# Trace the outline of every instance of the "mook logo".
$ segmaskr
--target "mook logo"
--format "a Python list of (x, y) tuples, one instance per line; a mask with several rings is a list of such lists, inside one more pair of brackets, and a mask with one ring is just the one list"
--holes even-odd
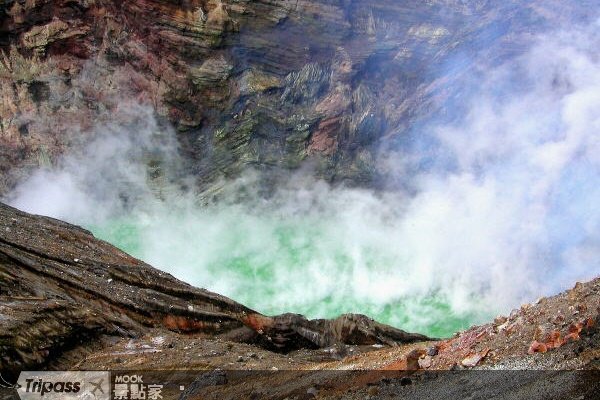
[(110, 400), (110, 372), (106, 371), (25, 371), (20, 374), (17, 384), (17, 392), (22, 400), (63, 400), (75, 399), (82, 400)]
[(163, 399), (162, 391), (163, 389), (163, 384), (156, 384), (144, 381), (143, 375), (121, 374), (113, 374), (114, 381), (113, 390), (113, 400), (159, 400)]

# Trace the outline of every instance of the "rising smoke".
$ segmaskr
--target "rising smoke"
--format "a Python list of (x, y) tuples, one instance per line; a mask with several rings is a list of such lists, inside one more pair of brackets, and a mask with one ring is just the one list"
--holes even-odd
[[(381, 153), (379, 168), (394, 172), (407, 190), (381, 193), (370, 190), (332, 186), (299, 173), (268, 199), (247, 192), (242, 202), (227, 201), (200, 207), (194, 195), (148, 175), (148, 165), (155, 161), (164, 170), (177, 163), (177, 147), (171, 133), (152, 119), (152, 110), (143, 107), (125, 108), (127, 114), (135, 115), (128, 124), (101, 126), (95, 140), (81, 153), (68, 156), (57, 168), (38, 171), (13, 192), (9, 201), (18, 208), (82, 224), (148, 262), (188, 282), (228, 295), (264, 313), (301, 312), (313, 317), (330, 317), (342, 312), (362, 312), (397, 326), (442, 335), (571, 285), (576, 281), (600, 275), (600, 61), (594, 51), (600, 44), (597, 23), (592, 27), (540, 37), (527, 53), (487, 72), (471, 95), (461, 101), (466, 111), (451, 123), (429, 122), (416, 130), (398, 147)], [(225, 193), (251, 188), (260, 178), (250, 170), (236, 181), (227, 183)]]

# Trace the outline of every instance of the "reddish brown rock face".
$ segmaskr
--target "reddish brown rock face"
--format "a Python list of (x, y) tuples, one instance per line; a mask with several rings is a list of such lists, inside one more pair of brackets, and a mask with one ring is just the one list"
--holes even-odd
[[(476, 63), (496, 63), (525, 47), (532, 24), (541, 29), (579, 18), (586, 6), (551, 2), (522, 2), (519, 7), (491, 2), (466, 5), (458, 1), (312, 1), (154, 0), (118, 1), (105, 0), (29, 1), (3, 0), (0, 4), (0, 169), (1, 173), (0, 192), (5, 192), (28, 171), (57, 160), (58, 156), (88, 139), (94, 127), (107, 121), (120, 122), (117, 108), (132, 102), (151, 106), (163, 123), (173, 125), (190, 170), (204, 187), (221, 176), (233, 177), (249, 165), (262, 169), (294, 169), (309, 157), (319, 160), (316, 173), (325, 178), (368, 183), (378, 171), (364, 159), (373, 160), (378, 146), (410, 128), (414, 122), (434, 113), (459, 85), (451, 86)], [(447, 67), (467, 48), (478, 57), (464, 57), (460, 74)]]

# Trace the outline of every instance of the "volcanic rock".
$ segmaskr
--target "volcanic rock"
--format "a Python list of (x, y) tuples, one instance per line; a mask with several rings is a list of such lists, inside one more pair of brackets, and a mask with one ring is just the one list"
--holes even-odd
[[(421, 335), (408, 333), (378, 323), (362, 315), (346, 315), (333, 320), (309, 320), (299, 315), (265, 316), (223, 296), (190, 286), (131, 257), (80, 228), (51, 218), (31, 215), (4, 205), (0, 205), (0, 352), (0, 366), (4, 378), (12, 381), (22, 369), (96, 370), (111, 369), (188, 370), (191, 379), (184, 393), (203, 398), (240, 398), (260, 387), (262, 395), (292, 398), (305, 395), (311, 387), (319, 387), (319, 396), (335, 398), (364, 398), (375, 393), (375, 385), (381, 396), (402, 394), (406, 398), (422, 398), (424, 393), (454, 393), (460, 399), (476, 387), (485, 397), (495, 390), (511, 392), (517, 388), (532, 388), (531, 398), (563, 398), (567, 393), (587, 396), (598, 390), (597, 363), (600, 340), (597, 322), (600, 318), (600, 279), (581, 284), (576, 289), (546, 299), (545, 303), (515, 310), (510, 321), (525, 320), (532, 323), (514, 325), (511, 335), (495, 333), (495, 323), (473, 327), (446, 340), (432, 341)], [(563, 326), (548, 327), (550, 341), (556, 339), (555, 330), (566, 335), (559, 345), (544, 353), (527, 354), (528, 346), (540, 325), (547, 323), (548, 315), (566, 315), (570, 306), (583, 303), (587, 306), (576, 319)], [(438, 379), (428, 379), (422, 373), (451, 368), (462, 364), (477, 369), (537, 369), (537, 374), (517, 373), (473, 375), (441, 374)], [(351, 348), (347, 357), (327, 356), (327, 348)], [(540, 369), (568, 369), (577, 373), (541, 373)], [(463, 383), (471, 377), (477, 380), (472, 387)], [(437, 356), (425, 355), (433, 348), (437, 349)], [(566, 337), (577, 334), (578, 340)], [(241, 356), (244, 363), (235, 362)]]
[[(413, 334), (379, 323), (361, 315), (345, 315), (333, 320), (309, 320), (300, 315), (288, 314), (272, 317), (265, 316), (223, 296), (188, 285), (126, 254), (107, 243), (94, 238), (87, 230), (50, 218), (27, 214), (0, 203), (0, 319), (3, 325), (0, 334), (0, 370), (16, 370), (39, 367), (60, 356), (62, 352), (95, 341), (103, 335), (136, 339), (154, 327), (184, 334), (200, 333), (212, 337), (221, 337), (231, 341), (248, 342), (273, 351), (288, 352), (293, 350), (322, 348), (338, 343), (359, 345), (390, 344), (427, 340), (423, 335)], [(163, 345), (165, 338), (157, 340), (155, 334), (145, 349)]]
[[(115, 110), (131, 103), (148, 105), (159, 119), (174, 126), (186, 164), (184, 175), (192, 175), (208, 194), (217, 179), (234, 177), (249, 166), (265, 171), (294, 169), (311, 159), (315, 174), (327, 180), (366, 184), (387, 173), (375, 165), (375, 152), (421, 120), (440, 111), (444, 101), (460, 94), (460, 80), (476, 68), (495, 65), (528, 47), (531, 26), (550, 27), (586, 16), (580, 14), (596, 5), (591, 1), (575, 2), (537, 1), (497, 2), (365, 0), (336, 1), (322, 0), (278, 1), (199, 0), (183, 1), (50, 0), (28, 1), (3, 0), (0, 7), (0, 194), (4, 194), (34, 169), (56, 163), (60, 156), (90, 140), (96, 126), (114, 119)], [(460, 72), (447, 66), (460, 61)]]

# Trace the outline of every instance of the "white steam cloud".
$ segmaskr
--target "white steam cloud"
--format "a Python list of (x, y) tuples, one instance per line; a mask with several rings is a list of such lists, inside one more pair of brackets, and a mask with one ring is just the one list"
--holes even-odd
[[(141, 116), (128, 125), (101, 127), (102, 132), (83, 154), (70, 156), (56, 169), (40, 171), (17, 188), (9, 201), (25, 211), (49, 215), (93, 227), (101, 236), (111, 238), (140, 258), (188, 282), (220, 292), (264, 312), (303, 312), (312, 317), (332, 316), (340, 312), (362, 312), (404, 328), (439, 333), (486, 318), (543, 295), (554, 293), (578, 281), (600, 275), (600, 61), (594, 51), (600, 47), (598, 24), (590, 28), (542, 37), (526, 54), (486, 73), (476, 92), (464, 100), (468, 112), (457, 124), (433, 125), (414, 133), (414, 145), (381, 155), (381, 168), (413, 172), (401, 178), (409, 183), (410, 191), (390, 193), (330, 186), (298, 175), (267, 200), (251, 194), (243, 201), (199, 206), (192, 195), (169, 187), (147, 176), (149, 154), (165, 165), (176, 162), (177, 149), (168, 133), (160, 129), (146, 109), (133, 110)], [(230, 191), (252, 188), (255, 177), (251, 172), (228, 186)]]
[[(176, 141), (172, 133), (159, 125), (155, 118), (152, 109), (138, 104), (124, 102), (114, 113), (114, 122), (99, 126), (92, 135), (80, 135), (91, 137), (90, 141), (81, 148), (74, 148), (71, 154), (63, 158), (57, 166), (41, 168), (25, 181), (18, 186), (10, 196), (10, 202), (21, 209), (78, 223), (97, 223), (129, 212), (140, 204), (153, 198), (157, 201), (160, 197), (150, 175), (152, 168), (168, 171), (176, 169), (179, 161)], [(166, 184), (170, 176), (161, 176)]]

